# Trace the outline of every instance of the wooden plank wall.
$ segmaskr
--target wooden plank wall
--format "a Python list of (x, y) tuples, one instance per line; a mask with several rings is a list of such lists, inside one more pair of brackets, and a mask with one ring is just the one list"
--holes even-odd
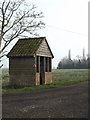
[(35, 63), (35, 58), (33, 57), (20, 57), (22, 58), (18, 57), (16, 58), (10, 58), (9, 63), (9, 67), (10, 79), (10, 83), (11, 85), (26, 86), (31, 86), (35, 85), (35, 69), (37, 69), (33, 66)]
[(52, 82), (52, 72), (45, 72), (45, 84), (53, 83)]
[(45, 40), (44, 40), (39, 49), (36, 55), (40, 56), (51, 57), (52, 57), (51, 53), (49, 49)]

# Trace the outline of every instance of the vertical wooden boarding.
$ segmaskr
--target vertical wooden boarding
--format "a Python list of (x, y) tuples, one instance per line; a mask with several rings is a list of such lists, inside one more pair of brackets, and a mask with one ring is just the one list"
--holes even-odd
[(47, 64), (48, 62), (47, 67), (47, 72), (49, 72), (49, 57), (47, 57)]
[(45, 72), (47, 72), (47, 57), (45, 57)]
[(44, 71), (43, 71), (45, 74), (45, 63), (46, 65), (45, 61), (46, 61), (44, 56), (44, 65), (43, 63)]
[(40, 56), (36, 56), (36, 63), (35, 61), (36, 67), (36, 85), (40, 85)]
[(44, 56), (44, 61), (43, 68), (44, 66), (43, 77), (43, 84), (45, 84), (45, 72), (46, 60)]
[(39, 75), (40, 73), (40, 56), (38, 56), (39, 58), (38, 57), (39, 61)]
[(52, 69), (52, 61), (50, 57), (49, 58), (49, 72), (53, 72), (51, 71)]

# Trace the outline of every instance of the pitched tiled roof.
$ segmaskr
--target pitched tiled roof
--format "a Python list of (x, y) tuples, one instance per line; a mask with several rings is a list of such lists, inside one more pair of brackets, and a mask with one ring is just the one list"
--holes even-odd
[(41, 37), (37, 38), (29, 38), (19, 39), (18, 41), (7, 55), (7, 57), (21, 56), (33, 56), (35, 54), (43, 40), (47, 38), (44, 37)]

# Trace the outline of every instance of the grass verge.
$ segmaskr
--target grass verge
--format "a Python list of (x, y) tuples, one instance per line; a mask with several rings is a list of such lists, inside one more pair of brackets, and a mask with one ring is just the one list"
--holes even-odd
[(67, 81), (66, 79), (66, 81), (56, 82), (50, 84), (37, 86), (30, 87), (26, 87), (14, 89), (2, 89), (2, 93), (27, 93), (33, 91), (41, 90), (45, 89), (56, 88), (64, 86), (66, 86), (79, 83), (81, 82), (88, 81), (88, 79), (76, 79), (78, 80), (74, 79), (76, 80), (72, 79)]

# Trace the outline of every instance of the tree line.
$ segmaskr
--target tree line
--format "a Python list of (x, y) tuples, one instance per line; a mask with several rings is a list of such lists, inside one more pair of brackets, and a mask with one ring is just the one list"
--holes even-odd
[(90, 69), (90, 55), (88, 54), (86, 58), (85, 53), (85, 49), (83, 49), (83, 54), (84, 55), (80, 56), (78, 54), (77, 59), (73, 59), (72, 61), (71, 56), (71, 52), (69, 49), (68, 56), (69, 57), (64, 57), (58, 64), (57, 69)]

